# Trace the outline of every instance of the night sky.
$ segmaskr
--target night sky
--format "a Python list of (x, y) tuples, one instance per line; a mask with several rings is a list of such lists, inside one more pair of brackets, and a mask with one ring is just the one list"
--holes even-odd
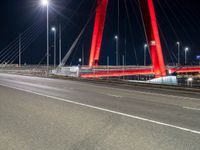
[[(22, 58), (22, 63), (33, 64), (45, 63), (47, 61), (44, 58), (46, 51), (46, 13), (45, 8), (42, 7), (39, 0), (0, 0), (0, 16), (1, 20), (0, 27), (0, 51), (2, 51), (8, 44), (16, 39), (20, 33), (26, 33), (22, 38), (22, 45), (27, 47), (24, 52)], [(177, 62), (177, 53), (176, 42), (180, 41), (182, 46), (181, 47), (182, 52), (181, 57), (184, 62), (184, 55), (183, 50), (185, 46), (190, 47), (190, 51), (188, 54), (189, 62), (194, 64), (197, 63), (195, 57), (200, 54), (200, 7), (199, 9), (200, 1), (194, 0), (155, 0), (156, 9), (165, 60), (166, 64), (171, 64)], [(122, 61), (122, 55), (126, 55), (126, 65), (143, 65), (143, 46), (145, 43), (145, 36), (137, 0), (120, 0), (120, 22), (119, 27), (120, 57), (120, 61)], [(66, 54), (70, 47), (89, 18), (92, 14), (95, 2), (94, 0), (52, 0), (50, 10), (50, 26), (57, 26), (62, 23), (62, 40), (63, 38), (62, 51), (63, 55)], [(118, 11), (117, 6), (117, 0), (110, 0), (108, 6), (107, 15), (100, 60), (100, 64), (106, 64), (106, 57), (109, 56), (111, 65), (115, 65), (115, 42), (114, 37), (118, 31), (118, 19), (117, 15)], [(78, 58), (81, 57), (81, 51), (84, 46), (85, 62), (88, 62), (94, 19), (92, 19), (89, 24), (84, 34), (80, 40), (70, 59), (67, 64), (78, 65)], [(50, 60), (53, 64), (53, 50), (52, 46), (53, 42), (53, 33), (50, 31)], [(17, 42), (14, 46), (8, 49), (9, 53), (15, 53)], [(148, 64), (150, 64), (150, 60), (148, 58)], [(15, 63), (19, 62), (16, 59)]]

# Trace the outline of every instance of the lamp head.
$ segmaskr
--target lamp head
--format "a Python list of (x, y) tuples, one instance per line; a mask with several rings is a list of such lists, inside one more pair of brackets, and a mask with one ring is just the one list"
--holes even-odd
[(53, 27), (50, 29), (54, 32), (57, 30), (55, 29), (57, 28)]
[(189, 47), (187, 47), (186, 46), (185, 51), (189, 51)]
[(48, 6), (49, 2), (49, 0), (41, 0), (41, 5), (46, 6)]

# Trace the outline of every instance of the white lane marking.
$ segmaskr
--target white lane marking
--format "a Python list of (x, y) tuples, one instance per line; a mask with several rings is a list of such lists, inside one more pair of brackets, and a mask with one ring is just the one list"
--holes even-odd
[(110, 94), (108, 93), (105, 95), (118, 98), (122, 98), (122, 96), (118, 95)]
[[(133, 92), (143, 94), (157, 96), (162, 96), (166, 97), (175, 98), (187, 100), (187, 99), (190, 100), (200, 101), (200, 99), (198, 98), (184, 97), (182, 96), (168, 95), (156, 93), (145, 92), (134, 90), (129, 90), (121, 89), (110, 87), (102, 86), (104, 87), (90, 84), (86, 84), (94, 87), (103, 88), (111, 89), (121, 91), (132, 93)], [(77, 84), (79, 84), (78, 82)], [(168, 91), (167, 89), (166, 91)]]
[(187, 107), (182, 107), (185, 109), (193, 110), (200, 111), (200, 108)]
[[(116, 90), (120, 91), (129, 92), (133, 92), (142, 94), (151, 95), (158, 96), (162, 96), (172, 98), (176, 98), (186, 100), (191, 100), (200, 101), (200, 98), (196, 98), (186, 97), (180, 96), (170, 95), (155, 93), (145, 92), (134, 90), (128, 90), (115, 88), (111, 87), (103, 86), (94, 85), (94, 83), (86, 83), (88, 84), (78, 82), (78, 81), (75, 82), (63, 80), (63, 81), (67, 82), (71, 84), (86, 85), (87, 85), (100, 88), (104, 88)], [(35, 77), (32, 77), (20, 75), (12, 75), (15, 76), (21, 77), (20, 76), (34, 79)], [(51, 79), (51, 81), (61, 81), (58, 79)], [(42, 79), (44, 78), (36, 77), (37, 79)], [(8, 75), (6, 74), (0, 74), (1, 75)], [(166, 90), (165, 88), (165, 91), (169, 91), (171, 90)], [(43, 79), (47, 79), (49, 78), (45, 78)], [(12, 76), (11, 74), (10, 76)]]
[(135, 119), (148, 122), (151, 123), (157, 124), (158, 125), (162, 125), (164, 126), (173, 128), (188, 132), (198, 134), (200, 135), (200, 131), (195, 130), (191, 129), (178, 126), (170, 124), (157, 121), (141, 117), (132, 115), (111, 110), (95, 106), (82, 103), (73, 101), (71, 100), (69, 100), (61, 98), (48, 95), (36, 92), (29, 90), (24, 89), (10, 86), (9, 85), (5, 85), (0, 83), (0, 85), (6, 87), (22, 91), (34, 94), (45, 97), (57, 100), (62, 101), (73, 104), (86, 107), (102, 111), (107, 112), (114, 114), (115, 114), (127, 117), (134, 119)]

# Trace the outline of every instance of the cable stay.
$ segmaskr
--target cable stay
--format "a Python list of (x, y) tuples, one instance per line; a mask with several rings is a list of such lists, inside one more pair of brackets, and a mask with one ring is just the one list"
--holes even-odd
[[(21, 49), (21, 53), (22, 55), (25, 51), (33, 42), (34, 41), (38, 38), (41, 33), (41, 29), (37, 21), (36, 23), (35, 23), (25, 30), (21, 35), (21, 44), (22, 42)], [(10, 44), (10, 46), (6, 49), (4, 50), (6, 50), (4, 55), (2, 54), (0, 58), (1, 58), (0, 61), (2, 63), (1, 67), (4, 67), (9, 64), (12, 64), (18, 57), (19, 53), (19, 49), (18, 45), (19, 37), (14, 40), (16, 42), (10, 42), (15, 44)], [(4, 63), (5, 65), (3, 65)]]
[(96, 11), (95, 9), (91, 14), (88, 20), (85, 25), (82, 29), (78, 36), (75, 40), (65, 56), (64, 57), (58, 67), (60, 68), (64, 66), (68, 60), (74, 50), (74, 49), (77, 45), (77, 44), (84, 33), (87, 27), (92, 19), (92, 18), (94, 15)]

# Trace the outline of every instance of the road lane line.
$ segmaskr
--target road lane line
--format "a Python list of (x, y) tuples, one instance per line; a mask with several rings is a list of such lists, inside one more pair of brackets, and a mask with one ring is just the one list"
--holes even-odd
[(109, 94), (108, 93), (105, 95), (117, 98), (121, 98), (123, 97), (119, 95)]
[[(104, 88), (116, 90), (128, 92), (133, 92), (142, 94), (151, 95), (158, 96), (162, 96), (172, 98), (176, 98), (186, 100), (191, 100), (200, 101), (200, 98), (194, 98), (190, 97), (178, 96), (172, 95), (162, 94), (156, 93), (146, 92), (135, 90), (120, 89), (112, 87), (104, 86), (95, 85), (94, 83), (81, 83), (77, 81), (75, 82), (77, 83), (68, 81), (66, 82), (70, 82), (70, 84), (86, 85), (87, 85), (100, 88)], [(21, 76), (34, 79), (35, 77), (32, 77), (20, 75), (15, 75), (20, 77)], [(51, 81), (56, 81), (60, 79), (58, 79), (51, 79)], [(171, 90), (163, 89), (166, 91), (170, 91)], [(43, 78), (37, 77), (36, 78), (41, 79)], [(43, 79), (47, 79), (49, 78), (45, 78)], [(4, 75), (2, 74), (0, 74), (0, 75)], [(62, 80), (65, 81), (67, 80)]]
[[(161, 96), (173, 98), (177, 98), (187, 100), (187, 99), (190, 100), (200, 101), (200, 98), (196, 98), (188, 97), (181, 96), (169, 95), (156, 93), (146, 92), (136, 90), (132, 90), (120, 89), (112, 87), (103, 86), (99, 86), (91, 84), (86, 84), (94, 87), (103, 88), (105, 88), (110, 89), (122, 91), (131, 93), (132, 92), (143, 94), (157, 96)], [(79, 84), (78, 82), (77, 84)], [(167, 89), (166, 91), (168, 91)]]
[(187, 107), (182, 107), (185, 109), (193, 110), (200, 111), (200, 108)]
[(29, 90), (24, 89), (10, 86), (8, 85), (2, 84), (0, 83), (1, 86), (7, 87), (12, 89), (16, 89), (17, 90), (26, 92), (41, 96), (62, 101), (73, 104), (86, 107), (102, 111), (107, 112), (114, 114), (115, 114), (127, 117), (134, 119), (135, 119), (148, 122), (150, 123), (154, 123), (155, 124), (164, 126), (173, 128), (188, 132), (198, 134), (200, 135), (200, 131), (195, 130), (191, 129), (178, 126), (170, 124), (157, 121), (141, 117), (128, 114), (120, 112), (107, 109), (91, 105), (78, 102), (76, 102), (74, 101), (61, 98), (48, 95), (36, 92)]

